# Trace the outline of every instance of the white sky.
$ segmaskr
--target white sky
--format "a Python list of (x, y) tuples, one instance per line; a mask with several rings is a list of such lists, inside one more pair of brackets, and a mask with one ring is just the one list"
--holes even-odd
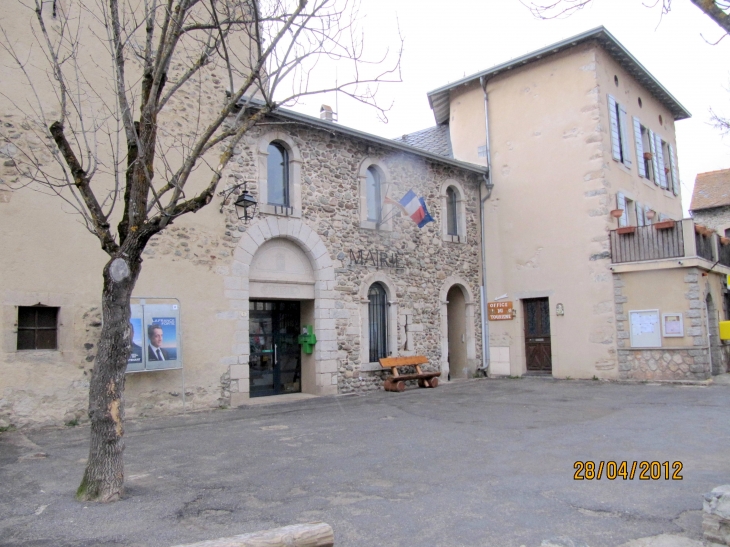
[[(730, 114), (730, 38), (711, 46), (722, 34), (720, 28), (687, 0), (674, 0), (671, 13), (662, 17), (660, 8), (644, 7), (656, 0), (594, 0), (591, 5), (567, 18), (555, 20), (538, 20), (517, 0), (362, 0), (360, 11), (365, 35), (365, 46), (373, 53), (382, 53), (386, 47), (397, 48), (397, 23), (406, 42), (402, 60), (402, 83), (382, 85), (378, 94), (379, 105), (392, 105), (387, 124), (380, 121), (373, 109), (339, 96), (339, 123), (388, 138), (419, 130), (436, 124), (425, 93), (445, 84), (601, 25), (605, 26), (665, 87), (692, 115), (691, 119), (677, 122), (677, 148), (684, 208), (688, 209), (693, 184), (697, 173), (730, 167), (730, 137), (724, 137), (710, 125), (710, 107), (722, 114)], [(297, 110), (317, 117), (322, 102), (335, 107), (335, 98), (319, 95), (296, 106)], [(328, 72), (321, 64), (317, 70)]]

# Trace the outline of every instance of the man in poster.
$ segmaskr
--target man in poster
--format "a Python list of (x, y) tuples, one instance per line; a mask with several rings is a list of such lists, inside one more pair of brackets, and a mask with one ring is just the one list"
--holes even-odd
[(166, 349), (161, 347), (163, 342), (163, 331), (162, 326), (158, 323), (153, 323), (148, 326), (148, 338), (149, 342), (148, 347), (148, 361), (164, 361), (169, 360), (172, 358)]
[(134, 322), (138, 323), (138, 326), (141, 326), (141, 319), (134, 318), (130, 321), (131, 339), (131, 349), (130, 354), (128, 360), (128, 364), (137, 364), (142, 362), (143, 352), (142, 348), (139, 344), (135, 343), (135, 327)]

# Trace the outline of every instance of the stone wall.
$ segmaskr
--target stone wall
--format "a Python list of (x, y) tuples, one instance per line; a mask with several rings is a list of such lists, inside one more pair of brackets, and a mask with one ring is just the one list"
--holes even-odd
[(723, 236), (726, 229), (730, 229), (730, 206), (726, 206), (692, 211), (692, 216), (696, 223), (700, 224), (717, 231)]
[[(441, 309), (445, 303), (438, 298), (445, 285), (457, 278), (470, 294), (479, 294), (479, 257), (478, 174), (348, 136), (279, 120), (278, 131), (284, 131), (297, 148), (297, 156), (301, 157), (301, 227), (294, 230), (312, 230), (324, 245), (334, 268), (334, 286), (327, 296), (333, 300), (332, 310), (322, 310), (321, 319), (334, 326), (336, 337), (331, 352), (323, 354), (325, 359), (336, 358), (336, 369), (331, 373), (340, 393), (377, 389), (382, 383), (383, 372), (371, 372), (362, 357), (363, 306), (367, 301), (367, 288), (375, 280), (382, 280), (385, 285), (394, 288), (388, 299), (397, 309), (397, 354), (424, 354), (430, 359), (430, 368), (437, 368), (444, 357), (442, 351)], [(398, 201), (410, 188), (424, 198), (435, 221), (419, 229), (411, 219), (397, 212), (386, 229), (361, 228), (359, 176), (364, 163), (375, 162), (387, 173), (387, 196)], [(445, 242), (441, 235), (440, 188), (446, 180), (457, 181), (465, 191), (466, 243)], [(259, 180), (257, 151), (260, 147), (259, 139), (267, 130), (266, 126), (250, 131), (226, 170), (228, 184)], [(398, 253), (398, 267), (357, 260), (360, 250), (365, 257), (379, 253)], [(260, 237), (257, 226), (273, 231), (270, 220), (266, 226), (259, 221), (274, 216), (259, 214), (258, 224), (231, 226), (233, 236), (256, 229), (255, 239)], [(475, 346), (481, 348), (480, 318), (478, 302), (472, 302)], [(299, 223), (281, 217), (275, 227), (284, 237), (297, 238), (285, 234)], [(254, 195), (258, 195), (257, 182), (248, 186)], [(247, 253), (255, 252), (255, 248), (246, 243)], [(240, 358), (247, 363), (247, 355)]]

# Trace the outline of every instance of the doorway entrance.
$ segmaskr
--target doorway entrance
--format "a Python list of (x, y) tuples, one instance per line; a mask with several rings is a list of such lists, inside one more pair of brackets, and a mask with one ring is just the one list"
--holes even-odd
[(471, 375), (467, 364), (466, 339), (466, 301), (462, 290), (459, 286), (453, 285), (447, 294), (447, 302), (448, 355), (449, 371), (448, 380), (455, 379), (467, 378)]
[(523, 299), (526, 360), (527, 372), (552, 374), (551, 345), (549, 302), (548, 298)]
[(250, 344), (249, 369), (250, 397), (254, 397), (301, 392), (301, 350), (297, 340), (300, 333), (300, 301), (264, 301), (250, 300), (249, 305), (249, 334)]

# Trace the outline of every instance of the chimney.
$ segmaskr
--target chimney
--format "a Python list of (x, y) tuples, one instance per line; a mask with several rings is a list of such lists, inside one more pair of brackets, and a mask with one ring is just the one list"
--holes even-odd
[(337, 118), (336, 114), (330, 106), (322, 104), (320, 110), (320, 119), (330, 122), (336, 122)]

